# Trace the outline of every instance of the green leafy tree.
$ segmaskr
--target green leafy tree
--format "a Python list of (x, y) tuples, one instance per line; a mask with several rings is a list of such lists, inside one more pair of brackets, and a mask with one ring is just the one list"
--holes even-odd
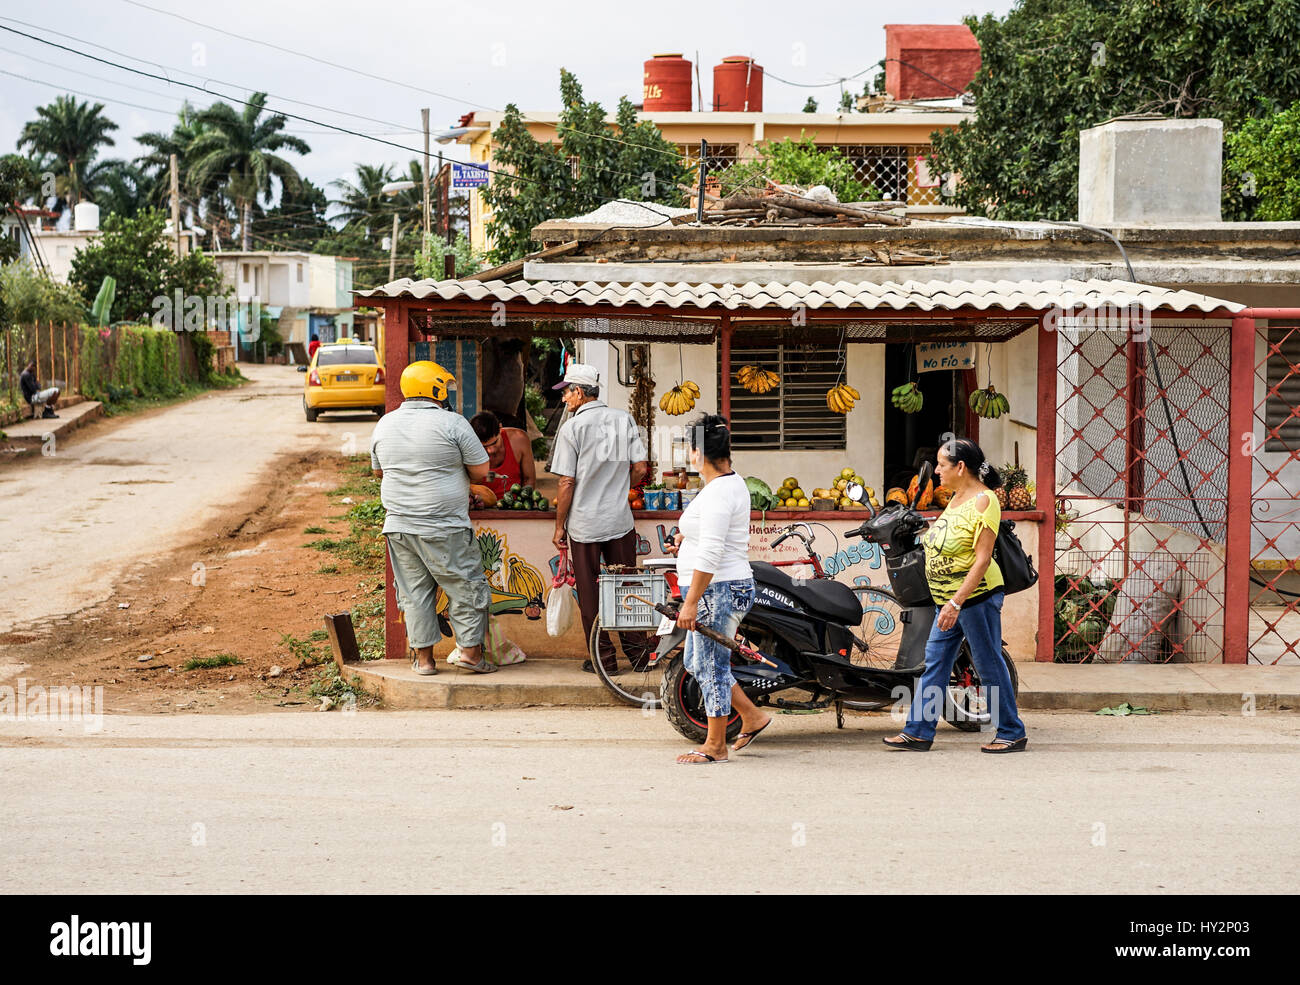
[(67, 178), (67, 201), (75, 207), (85, 195), (84, 172), (97, 155), (99, 148), (115, 144), (111, 134), (119, 125), (103, 116), (104, 104), (79, 101), (70, 95), (57, 96), (54, 102), (36, 109), (37, 120), (26, 122), (16, 144), (20, 150), (25, 148), (35, 155), (48, 155), (53, 161), (56, 177)]
[(425, 248), (416, 253), (415, 264), (415, 278), (420, 279), (429, 279), (440, 280), (444, 279), (444, 257), (449, 254), (455, 256), (455, 277), (462, 278), (477, 272), (485, 267), (485, 260), (483, 254), (473, 248), (467, 235), (463, 231), (457, 233), (454, 243), (450, 245), (431, 236)]
[(808, 96), (801, 111), (805, 113), (818, 113), (818, 105), (817, 100), (812, 96)]
[(1264, 221), (1300, 221), (1300, 101), (1296, 101), (1287, 109), (1268, 117), (1246, 121), (1240, 129), (1226, 138), (1228, 157), (1225, 170), (1247, 204), (1254, 204), (1252, 218)]
[(85, 301), (76, 287), (59, 283), (43, 272), (35, 270), (27, 261), (20, 261), (0, 267), (0, 325), (29, 324), (37, 321), (76, 324), (83, 320), (85, 312)]
[(496, 133), (492, 177), (482, 196), (494, 212), (487, 228), (493, 243), (488, 259), (494, 263), (507, 262), (532, 251), (531, 228), (549, 219), (585, 213), (612, 199), (623, 198), (677, 205), (683, 198), (679, 187), (690, 175), (676, 146), (665, 139), (653, 122), (638, 120), (635, 107), (621, 98), (613, 126), (606, 121), (606, 113), (599, 103), (586, 101), (575, 75), (561, 69), (561, 93), (563, 108), (557, 128), (558, 145), (538, 142), (528, 130), (516, 105), (510, 104)]
[(723, 195), (730, 195), (747, 188), (761, 188), (767, 178), (779, 183), (809, 187), (817, 185), (827, 185), (841, 202), (873, 200), (881, 197), (874, 187), (864, 185), (856, 180), (853, 165), (837, 147), (819, 147), (808, 134), (802, 132), (799, 140), (766, 141), (758, 147), (759, 158), (733, 164), (717, 173)]
[(282, 132), (288, 120), (282, 114), (263, 113), (268, 94), (258, 91), (250, 97), (247, 105), (238, 110), (224, 102), (216, 102), (197, 116), (196, 122), (208, 128), (193, 140), (188, 149), (190, 182), (200, 188), (217, 181), (223, 186), (225, 195), (235, 204), (239, 217), (243, 251), (252, 250), (252, 207), (259, 198), (270, 202), (275, 181), (283, 188), (296, 188), (301, 180), (296, 168), (276, 151), (288, 150), (303, 154), (310, 153), (310, 146), (300, 138)]
[[(931, 164), (936, 173), (957, 175), (955, 202), (980, 214), (1003, 219), (1072, 219), (1077, 213), (1078, 132), (1122, 114), (1155, 113), (1176, 117), (1219, 117), (1230, 135), (1250, 119), (1271, 115), (1300, 97), (1300, 0), (1024, 0), (1005, 17), (967, 18), (981, 48), (982, 65), (970, 87), (976, 102), (976, 116), (933, 136)], [(1225, 212), (1240, 217), (1246, 208), (1235, 182), (1225, 186)]]
[(115, 320), (148, 321), (156, 311), (154, 299), (171, 296), (178, 287), (183, 295), (226, 296), (230, 290), (223, 285), (215, 262), (200, 250), (193, 251), (179, 260), (175, 256), (172, 243), (164, 234), (165, 217), (161, 211), (149, 209), (130, 217), (109, 215), (105, 221), (103, 233), (76, 253), (71, 262), (70, 282), (86, 297), (94, 297), (106, 275), (116, 280), (116, 295), (113, 309)]
[(330, 185), (340, 193), (340, 197), (330, 202), (339, 208), (333, 217), (343, 223), (345, 229), (359, 230), (365, 238), (378, 237), (391, 221), (391, 212), (387, 212), (382, 187), (393, 180), (392, 165), (374, 165), (359, 163), (353, 180), (337, 179)]

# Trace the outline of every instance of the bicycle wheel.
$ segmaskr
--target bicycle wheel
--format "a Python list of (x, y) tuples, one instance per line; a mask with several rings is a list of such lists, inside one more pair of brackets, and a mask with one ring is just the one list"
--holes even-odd
[(904, 624), (901, 617), (904, 608), (889, 588), (875, 585), (856, 585), (851, 588), (859, 599), (863, 612), (862, 621), (853, 632), (854, 642), (850, 655), (851, 662), (860, 666), (891, 670), (895, 667), (903, 637)]
[(679, 644), (652, 667), (645, 667), (643, 657), (652, 657), (660, 641), (652, 629), (633, 631), (604, 630), (614, 643), (617, 665), (612, 672), (606, 668), (600, 658), (597, 644), (601, 628), (598, 620), (593, 625), (589, 641), (589, 658), (598, 677), (611, 692), (622, 701), (636, 707), (655, 709), (660, 708), (660, 692), (663, 669), (669, 662), (671, 657), (682, 653), (683, 645)]

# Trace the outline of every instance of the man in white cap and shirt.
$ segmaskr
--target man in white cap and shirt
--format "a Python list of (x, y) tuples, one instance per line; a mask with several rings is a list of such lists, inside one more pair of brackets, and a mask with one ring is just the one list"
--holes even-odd
[[(585, 640), (589, 640), (599, 609), (598, 578), (601, 564), (636, 565), (636, 532), (627, 492), (647, 474), (648, 450), (633, 417), (627, 411), (611, 408), (599, 399), (599, 378), (594, 366), (572, 362), (555, 388), (564, 391), (562, 399), (572, 415), (557, 432), (548, 469), (560, 477), (554, 542), (558, 549), (568, 549), (572, 559)], [(649, 658), (649, 636), (642, 645), (626, 646), (636, 638), (624, 633), (625, 655), (634, 667)], [(599, 655), (606, 669), (613, 673), (618, 665), (615, 648), (607, 633), (600, 636)], [(594, 673), (590, 659), (582, 667)]]

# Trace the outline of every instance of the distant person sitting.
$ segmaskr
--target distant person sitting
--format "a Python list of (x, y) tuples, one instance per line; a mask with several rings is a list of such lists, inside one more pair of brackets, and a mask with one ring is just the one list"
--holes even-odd
[(312, 333), (310, 337), (310, 341), (308, 347), (308, 361), (310, 361), (321, 345), (318, 334)]
[[(24, 400), (32, 407), (32, 419), (39, 417), (47, 419), (59, 417), (54, 410), (61, 392), (57, 387), (41, 388), (36, 373), (36, 364), (33, 360), (20, 374), (20, 384)], [(44, 407), (43, 412), (38, 415), (37, 407)]]
[(536, 480), (536, 467), (529, 440), (525, 432), (512, 427), (502, 427), (496, 415), (489, 410), (476, 415), (470, 420), (470, 424), (489, 457), (489, 475), (486, 484), (499, 498), (509, 491), (512, 485), (533, 486)]

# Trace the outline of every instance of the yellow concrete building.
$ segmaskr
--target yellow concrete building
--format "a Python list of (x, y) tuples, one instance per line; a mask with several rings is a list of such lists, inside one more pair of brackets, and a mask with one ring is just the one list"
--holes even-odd
[[(809, 136), (820, 146), (837, 147), (853, 162), (858, 180), (877, 189), (882, 195), (910, 206), (940, 206), (939, 179), (925, 164), (933, 131), (952, 128), (974, 111), (955, 100), (937, 100), (930, 104), (897, 105), (888, 112), (824, 113), (708, 112), (642, 112), (639, 118), (650, 121), (693, 162), (698, 160), (701, 139), (708, 141), (710, 170), (757, 157), (760, 143)], [(504, 114), (493, 111), (469, 114), (461, 124), (469, 129), (457, 141), (470, 147), (470, 161), (492, 165), (496, 133)], [(484, 249), (490, 212), (477, 189), (469, 191), (471, 240), (476, 249)], [(559, 112), (526, 112), (523, 117), (531, 134), (539, 141), (555, 143)]]

